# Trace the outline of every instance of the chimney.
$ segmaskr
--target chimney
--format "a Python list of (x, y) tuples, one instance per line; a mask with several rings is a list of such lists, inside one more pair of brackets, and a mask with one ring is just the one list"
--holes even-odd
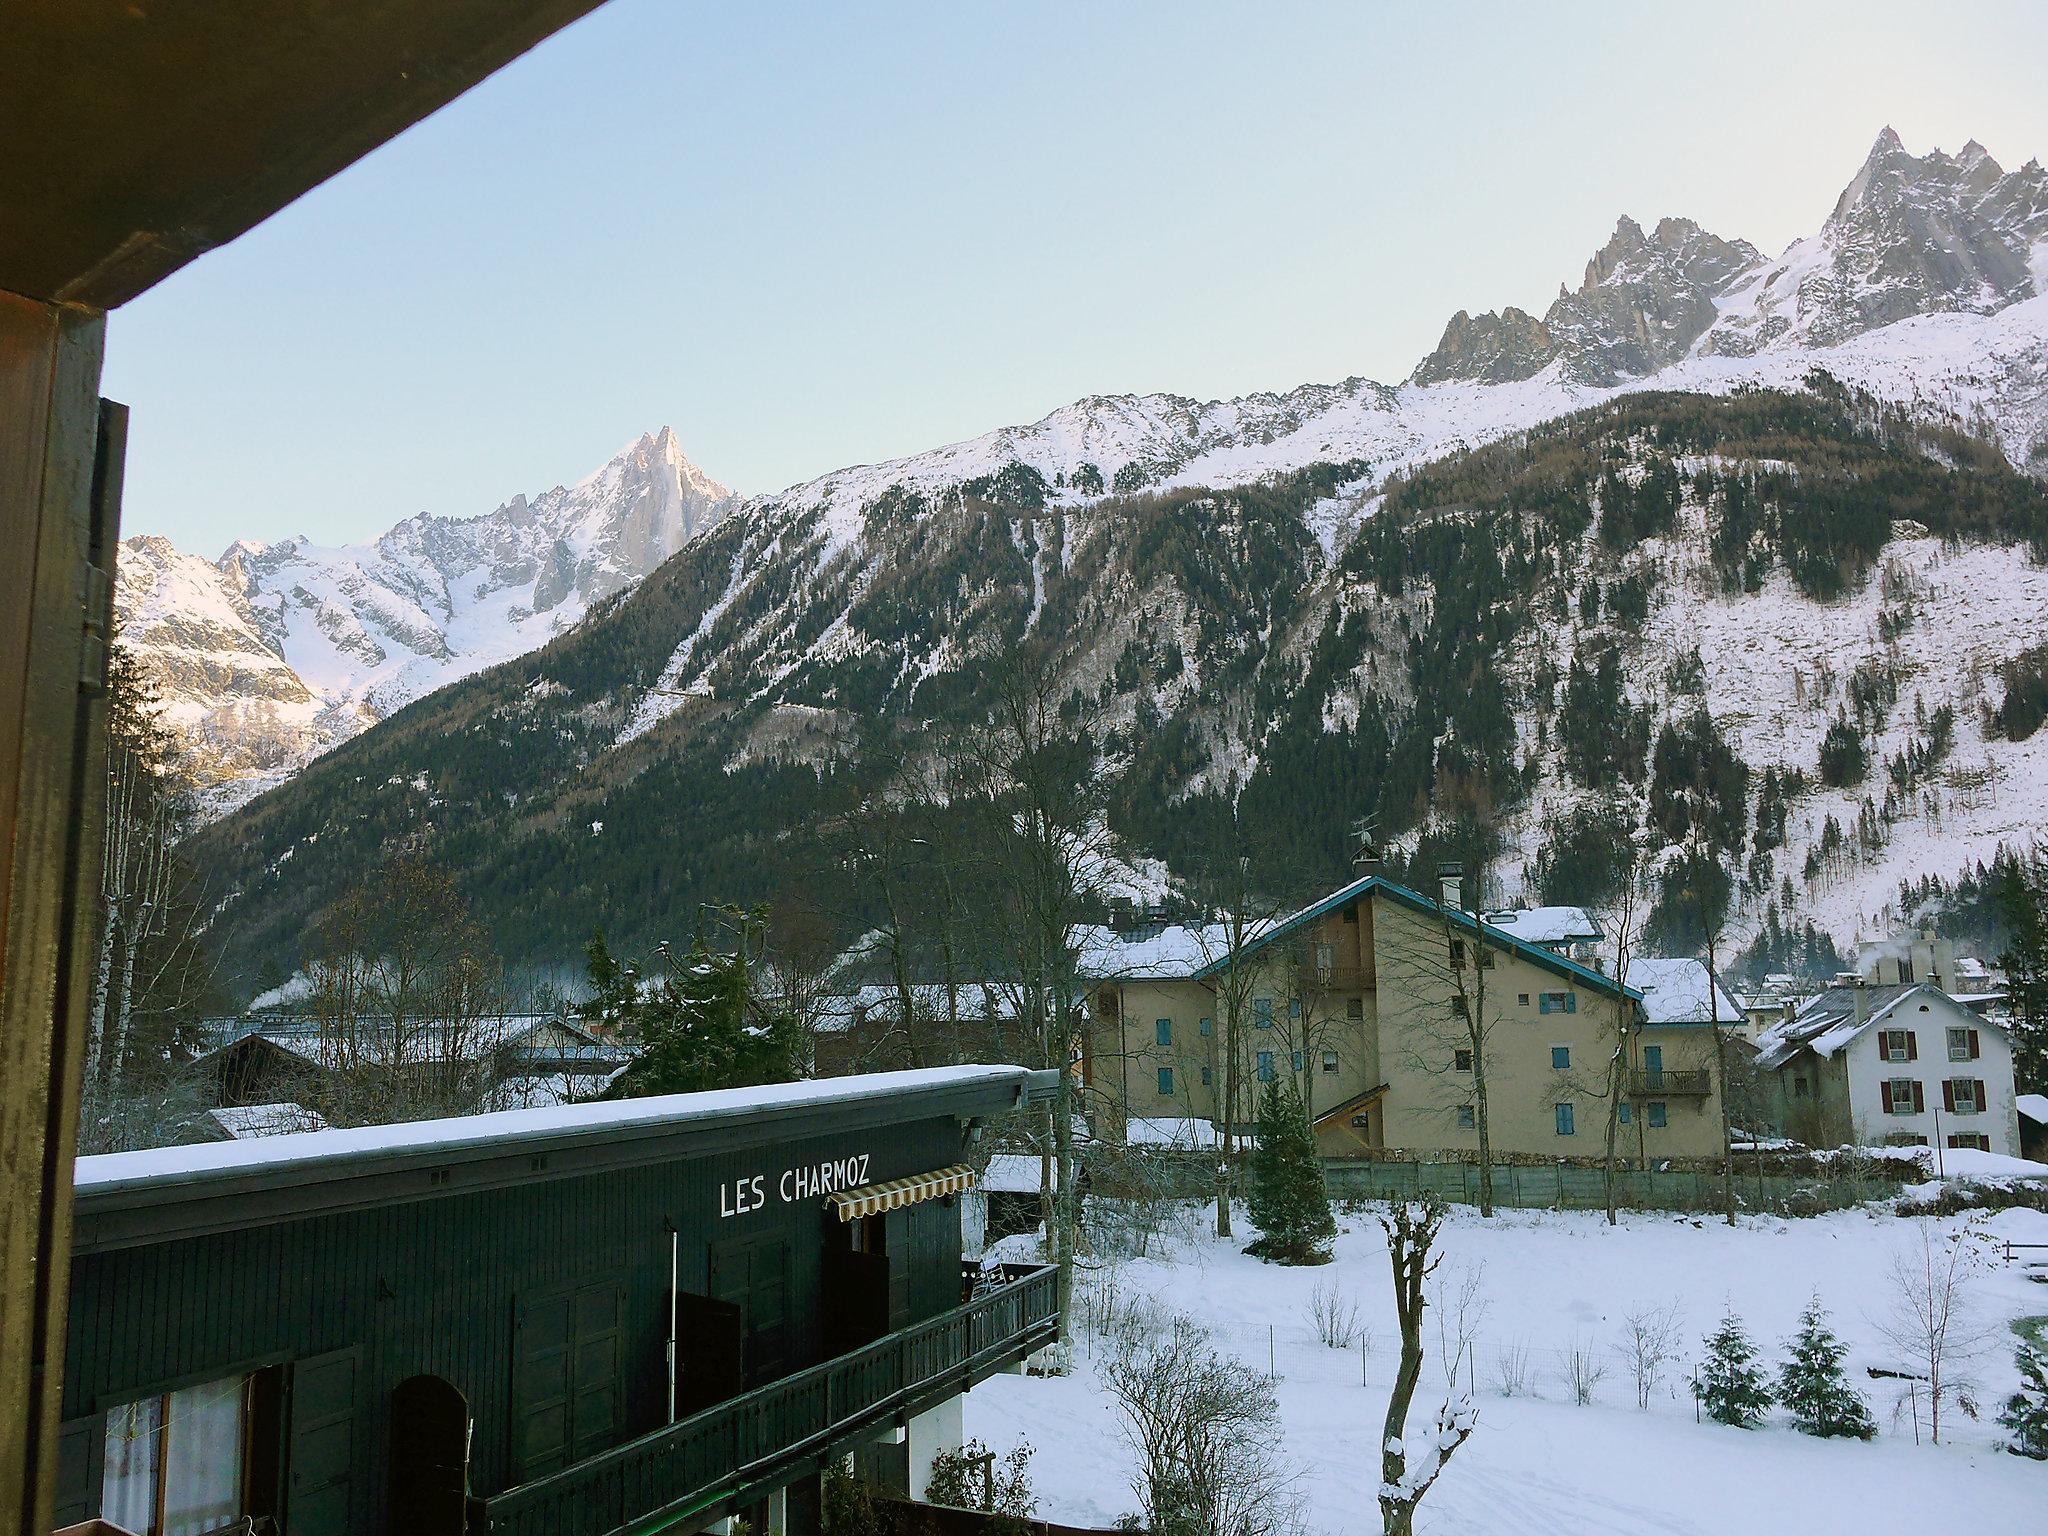
[(1857, 975), (1850, 985), (1853, 1003), (1854, 1024), (1859, 1030), (1867, 1022), (1868, 1014), (1867, 983), (1864, 977)]
[(1441, 906), (1447, 909), (1462, 910), (1462, 891), (1463, 871), (1461, 863), (1450, 862), (1441, 864), (1439, 869), (1441, 896)]

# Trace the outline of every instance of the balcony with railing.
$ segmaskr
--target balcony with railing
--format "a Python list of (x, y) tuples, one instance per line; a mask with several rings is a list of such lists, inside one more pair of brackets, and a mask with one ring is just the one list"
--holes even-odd
[(967, 1303), (880, 1340), (729, 1400), (550, 1475), (484, 1499), (482, 1529), (492, 1536), (606, 1536), (712, 1520), (821, 1467), (886, 1426), (963, 1391), (1056, 1339), (1058, 1326), (1054, 1269), (1005, 1270), (999, 1284), (982, 1283)]
[(1711, 1093), (1711, 1075), (1706, 1069), (1637, 1069), (1630, 1074), (1630, 1097), (1647, 1099), (1704, 1098)]

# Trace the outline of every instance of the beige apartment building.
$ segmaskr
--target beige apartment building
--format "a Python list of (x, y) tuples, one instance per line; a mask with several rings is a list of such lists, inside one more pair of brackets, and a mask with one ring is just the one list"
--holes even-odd
[[(1715, 1156), (1722, 1137), (1711, 1020), (1694, 1009), (1645, 1007), (1645, 996), (1570, 954), (1599, 936), (1526, 913), (1482, 916), (1463, 909), (1453, 877), (1436, 900), (1370, 872), (1290, 916), (1251, 923), (1084, 930), (1079, 943), (1088, 986), (1084, 1070), (1093, 1100), (1110, 1120), (1182, 1118), (1250, 1126), (1263, 1084), (1284, 1078), (1302, 1095), (1328, 1156), (1477, 1152), (1479, 1079), (1484, 1073), (1490, 1140), (1496, 1156), (1593, 1157), (1603, 1152), (1613, 1052), (1624, 1051), (1620, 1149), (1627, 1158)], [(1549, 944), (1517, 933), (1517, 929), (1555, 934)], [(1235, 1113), (1224, 1109), (1234, 1079)], [(1659, 973), (1669, 989), (1680, 973)]]

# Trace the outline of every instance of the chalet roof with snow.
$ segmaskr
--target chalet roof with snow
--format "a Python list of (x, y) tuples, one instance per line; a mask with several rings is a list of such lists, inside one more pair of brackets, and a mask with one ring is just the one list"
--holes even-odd
[(433, 1020), (395, 1024), (388, 1018), (363, 1017), (344, 1025), (301, 1016), (238, 1018), (208, 1021), (212, 1042), (199, 1061), (254, 1039), (315, 1067), (333, 1069), (367, 1062), (381, 1064), (388, 1056), (404, 1063), (482, 1060), (503, 1052), (562, 1066), (582, 1066), (596, 1070), (624, 1061), (631, 1052), (615, 1043), (602, 1040), (572, 1020), (552, 1015), (491, 1015), (455, 1024)]
[[(1186, 979), (1229, 952), (1230, 926), (1221, 922), (1196, 925), (1168, 925), (1124, 931), (1102, 925), (1087, 925), (1074, 928), (1072, 937), (1079, 959), (1079, 974), (1091, 980)], [(1243, 932), (1255, 935), (1271, 925), (1269, 920), (1244, 926)]]
[[(1011, 1021), (1017, 1017), (1018, 1002), (1015, 988), (996, 983), (977, 981), (957, 983), (951, 998), (944, 982), (917, 982), (910, 985), (912, 1005), (921, 1019), (946, 1019), (955, 1005), (961, 1019)], [(898, 990), (892, 983), (865, 984), (821, 1000), (819, 1028), (841, 1032), (873, 1019), (894, 1021), (902, 1008)]]
[[(1822, 1057), (1832, 1057), (1873, 1026), (1895, 1017), (1909, 998), (1939, 1004), (1978, 1023), (1981, 1019), (1931, 983), (1918, 982), (1901, 984), (1838, 985), (1828, 988), (1806, 1004), (1791, 1020), (1765, 1030), (1758, 1038), (1757, 1066), (1767, 1070), (1786, 1064), (1802, 1049), (1810, 1049)], [(1857, 993), (1861, 991), (1864, 1011), (1860, 1022), (1857, 1016)]]
[(1057, 1073), (1001, 1065), (967, 1065), (503, 1112), (386, 1125), (320, 1130), (78, 1158), (73, 1173), (79, 1251), (219, 1230), (326, 1209), (362, 1209), (435, 1191), (481, 1189), (530, 1182), (543, 1166), (549, 1178), (642, 1165), (729, 1147), (748, 1136), (785, 1142), (858, 1123), (877, 1127), (941, 1115), (977, 1117), (1051, 1100), (1057, 1090)]
[(1710, 1025), (1717, 1019), (1726, 1025), (1740, 1021), (1742, 1013), (1732, 996), (1715, 981), (1705, 963), (1693, 958), (1636, 957), (1628, 961), (1627, 980), (1642, 995), (1641, 1011), (1645, 1023), (1660, 1026)]
[(1485, 912), (1484, 919), (1487, 924), (1528, 942), (1549, 947), (1596, 943), (1606, 936), (1598, 921), (1582, 908), (1575, 906), (1541, 906)]
[(1266, 927), (1240, 947), (1234, 957), (1227, 951), (1193, 973), (1193, 979), (1206, 979), (1224, 969), (1233, 958), (1242, 959), (1312, 922), (1355, 901), (1381, 895), (1403, 907), (1477, 937), (1532, 964), (1607, 995), (1640, 998), (1634, 987), (1619, 988), (1612, 977), (1556, 952), (1546, 945), (1498, 926), (1490, 916), (1484, 918), (1457, 908), (1448, 908), (1418, 892), (1376, 874), (1361, 877)]

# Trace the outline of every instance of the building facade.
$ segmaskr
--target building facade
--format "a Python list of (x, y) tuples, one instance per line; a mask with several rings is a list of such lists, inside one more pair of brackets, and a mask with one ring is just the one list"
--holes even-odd
[(1326, 1155), (1474, 1154), (1478, 1147), (1478, 1080), (1485, 1075), (1489, 1141), (1495, 1154), (1540, 1157), (1598, 1156), (1602, 1150), (1615, 1050), (1624, 1052), (1617, 1116), (1630, 1130), (1624, 1156), (1713, 1156), (1723, 1141), (1710, 1023), (1644, 1014), (1642, 993), (1561, 951), (1596, 939), (1597, 925), (1530, 924), (1552, 941), (1517, 936), (1516, 925), (1466, 912), (1452, 886), (1434, 899), (1370, 873), (1293, 914), (1263, 922), (1163, 928), (1125, 935), (1087, 929), (1078, 943), (1089, 982), (1085, 1068), (1091, 1093), (1113, 1120), (1184, 1118), (1249, 1125), (1263, 1084), (1284, 1079), (1303, 1097)]
[(1774, 1131), (1812, 1146), (1891, 1145), (1970, 1148), (2017, 1156), (2021, 1149), (2010, 1036), (1997, 1020), (1974, 1012), (1931, 983), (1875, 984), (1857, 978), (1828, 989), (1760, 1038), (1755, 1063)]
[(1052, 1075), (1010, 1067), (961, 1067), (119, 1154), (79, 1160), (61, 1447), (60, 1523), (101, 1517), (139, 1536), (244, 1527), (298, 1536), (687, 1532), (751, 1511), (755, 1528), (815, 1529), (818, 1467), (840, 1453), (895, 1459), (897, 1486), (919, 1493), (933, 1454), (959, 1443), (958, 1392), (1048, 1342), (1057, 1327), (1049, 1273), (964, 1287), (956, 1196), (970, 1184), (966, 1153), (982, 1122), (1052, 1093)]

